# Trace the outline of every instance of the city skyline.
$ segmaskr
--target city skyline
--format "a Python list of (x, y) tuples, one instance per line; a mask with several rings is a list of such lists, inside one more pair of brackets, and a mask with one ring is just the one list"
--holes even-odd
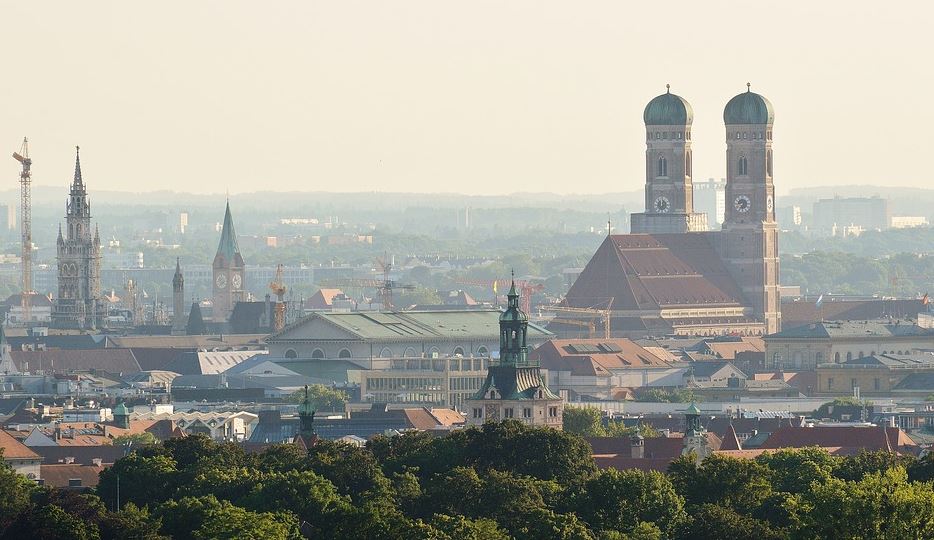
[[(427, 2), (395, 6), (344, 3), (335, 5), (293, 3), (281, 10), (252, 11), (245, 2), (225, 4), (225, 10), (185, 5), (185, 18), (170, 10), (151, 13), (134, 6), (10, 5), (0, 41), (12, 52), (6, 66), (21, 84), (10, 85), (0, 124), (0, 138), (13, 151), (25, 134), (31, 138), (36, 185), (67, 186), (71, 147), (82, 144), (86, 167), (96, 190), (145, 191), (147, 187), (197, 193), (249, 193), (259, 186), (284, 191), (398, 191), (497, 194), (518, 192), (605, 193), (642, 189), (642, 109), (669, 84), (695, 109), (695, 177), (724, 177), (722, 111), (727, 100), (751, 82), (753, 90), (770, 96), (781, 119), (776, 125), (777, 176), (784, 190), (814, 185), (889, 184), (919, 188), (929, 183), (910, 157), (923, 154), (923, 138), (896, 136), (934, 119), (924, 97), (934, 92), (934, 77), (913, 68), (925, 59), (922, 24), (932, 7), (917, 3), (914, 16), (836, 1), (810, 6), (744, 6), (740, 12), (729, 2), (677, 5), (678, 17), (666, 17), (653, 7), (602, 3), (581, 8), (552, 3), (475, 4), (468, 10)], [(750, 20), (760, 20), (767, 31), (748, 41), (734, 30)], [(12, 182), (17, 171), (12, 159), (5, 170)]]

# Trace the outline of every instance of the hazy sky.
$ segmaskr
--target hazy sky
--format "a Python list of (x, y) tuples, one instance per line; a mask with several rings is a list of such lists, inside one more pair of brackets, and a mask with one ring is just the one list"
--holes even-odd
[(749, 82), (775, 104), (775, 168), (777, 189), (833, 184), (931, 185), (932, 168), (921, 164), (929, 149), (934, 120), (931, 28), (932, 2), (826, 1), (484, 1), (223, 1), (0, 1), (0, 49), (3, 53), (0, 99), (0, 188), (15, 186), (18, 164), (7, 156), (29, 135), (37, 184), (66, 185), (72, 174), (74, 144), (81, 144), (84, 175), (91, 189), (247, 192), (261, 189), (351, 191), (444, 191), (477, 194), (540, 191), (597, 193), (641, 189), (644, 181), (643, 107), (668, 84), (694, 105), (694, 171), (697, 179), (724, 176), (723, 105)]

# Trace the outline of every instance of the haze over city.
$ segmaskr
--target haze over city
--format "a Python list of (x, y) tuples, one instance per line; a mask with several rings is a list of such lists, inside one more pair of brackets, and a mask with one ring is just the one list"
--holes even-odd
[[(802, 186), (868, 184), (924, 187), (930, 184), (930, 168), (918, 166), (928, 141), (916, 129), (934, 123), (934, 75), (925, 67), (929, 61), (928, 22), (934, 15), (932, 4), (914, 1), (901, 10), (870, 2), (744, 3), (730, 1), (649, 3), (613, 2), (357, 2), (162, 2), (159, 7), (131, 2), (4, 2), (0, 41), (4, 52), (4, 106), (0, 111), (0, 141), (14, 149), (25, 134), (32, 138), (35, 184), (66, 186), (73, 170), (73, 146), (82, 145), (86, 173), (98, 190), (239, 193), (261, 190), (396, 191), (496, 194), (520, 191), (594, 193), (639, 190), (644, 182), (642, 109), (668, 83), (694, 106), (695, 179), (724, 176), (722, 111), (726, 101), (749, 83), (776, 103), (775, 146), (778, 193)], [(16, 172), (12, 162), (4, 166), (12, 185)]]
[(407, 1), (0, 2), (0, 44), (5, 52), (0, 107), (0, 540), (214, 540), (639, 540), (934, 539), (934, 191), (925, 165), (934, 81), (929, 67), (931, 4), (848, 2)]

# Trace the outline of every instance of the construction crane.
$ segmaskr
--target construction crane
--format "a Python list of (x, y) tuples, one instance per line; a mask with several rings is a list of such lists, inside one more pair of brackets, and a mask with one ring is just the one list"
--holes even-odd
[(22, 293), (21, 297), (23, 316), (26, 326), (30, 324), (31, 318), (32, 270), (31, 210), (31, 167), (32, 161), (29, 156), (28, 145), (28, 139), (24, 137), (23, 143), (20, 152), (14, 152), (13, 157), (21, 164), (22, 168), (20, 175), (21, 191), (21, 221), (22, 243)]
[(563, 323), (567, 323), (580, 326), (573, 319), (582, 319), (590, 321), (591, 335), (590, 337), (594, 337), (595, 332), (593, 322), (594, 319), (602, 319), (604, 330), (604, 339), (611, 339), (611, 319), (612, 313), (611, 308), (613, 299), (611, 298), (607, 303), (606, 308), (600, 309), (593, 307), (585, 308), (581, 308), (562, 306), (552, 306), (542, 307), (543, 311), (553, 312), (557, 314), (568, 314), (570, 317), (560, 319), (558, 322)]
[[(544, 285), (540, 283), (535, 283), (525, 280), (515, 280), (514, 282), (520, 295), (520, 309), (528, 315), (531, 311), (531, 296), (537, 292), (544, 290)], [(477, 286), (492, 289), (495, 297), (499, 291), (508, 290), (514, 280), (510, 279), (497, 279), (491, 280), (469, 279), (457, 279), (458, 284)]]
[(285, 324), (285, 309), (284, 296), (287, 290), (283, 277), (283, 268), (282, 264), (278, 264), (276, 270), (275, 279), (269, 283), (269, 288), (276, 297), (277, 301), (275, 306), (273, 326), (273, 331), (278, 332), (282, 330)]
[(391, 311), (394, 309), (393, 296), (393, 291), (398, 290), (415, 290), (416, 286), (408, 284), (401, 284), (390, 278), (392, 263), (378, 257), (376, 261), (383, 275), (383, 279), (341, 279), (327, 280), (324, 284), (332, 286), (370, 288), (376, 288), (379, 294), (382, 311)]

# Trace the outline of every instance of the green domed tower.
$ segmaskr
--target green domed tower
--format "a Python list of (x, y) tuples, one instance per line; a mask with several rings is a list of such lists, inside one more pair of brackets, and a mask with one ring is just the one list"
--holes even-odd
[(547, 426), (561, 430), (563, 418), (563, 400), (547, 387), (538, 362), (529, 360), (529, 348), (527, 344), (528, 315), (519, 308), (519, 296), (514, 280), (508, 294), (507, 308), (500, 316), (500, 344), (499, 359), (489, 366), (486, 379), (480, 390), (465, 402), (468, 425), (479, 425), (485, 422), (513, 419), (532, 425)]
[(693, 207), (691, 128), (693, 120), (693, 109), (685, 99), (670, 92), (670, 86), (666, 84), (666, 92), (654, 98), (647, 104), (643, 115), (646, 131), (646, 163), (645, 212), (631, 215), (631, 228), (633, 233), (678, 233), (707, 230), (706, 215), (694, 213)]
[(507, 295), (507, 308), (499, 317), (500, 331), (500, 364), (505, 365), (528, 365), (528, 351), (527, 340), (528, 316), (519, 308), (519, 296), (513, 279), (511, 287)]

